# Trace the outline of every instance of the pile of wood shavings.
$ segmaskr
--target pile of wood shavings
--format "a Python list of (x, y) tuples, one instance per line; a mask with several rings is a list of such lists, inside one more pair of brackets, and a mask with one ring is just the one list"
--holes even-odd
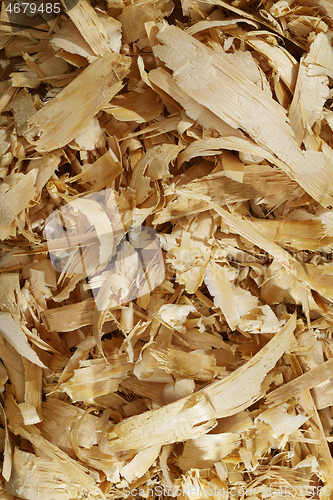
[[(232, 1), (114, 0), (64, 2), (62, 15), (32, 28), (24, 14), (17, 14), (17, 25), (9, 23), (3, 2), (1, 14), (0, 151), (0, 357), (2, 477), (0, 499), (56, 500), (124, 498), (239, 499), (328, 498), (333, 490), (333, 461), (330, 447), (333, 440), (333, 345), (331, 332), (333, 325), (333, 113), (331, 109), (333, 70), (333, 5), (327, 0)], [(138, 286), (136, 259), (115, 266), (116, 273), (100, 287), (104, 307), (97, 311), (92, 286), (85, 272), (77, 273), (73, 262), (60, 272), (50, 258), (44, 232), (46, 220), (60, 208), (75, 201), (76, 214), (87, 217), (99, 238), (95, 257), (105, 270), (122, 238), (115, 230), (117, 223), (125, 229), (143, 226), (157, 230), (163, 251), (165, 277), (158, 287), (121, 304), (116, 296)], [(86, 195), (113, 191), (119, 221), (100, 205), (100, 219), (89, 215)], [(119, 235), (103, 240), (101, 228), (106, 223)]]

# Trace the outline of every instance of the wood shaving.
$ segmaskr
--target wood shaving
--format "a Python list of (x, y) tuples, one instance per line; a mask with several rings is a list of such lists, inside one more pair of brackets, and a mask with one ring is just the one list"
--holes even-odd
[(60, 14), (51, 19), (41, 15), (38, 27), (21, 11), (10, 16), (3, 1), (0, 28), (0, 179), (0, 498), (5, 500), (166, 499), (190, 500), (316, 498), (320, 500), (333, 497), (333, 263), (333, 120), (332, 103), (333, 55), (333, 8), (329, 0), (190, 0), (62, 0)]

